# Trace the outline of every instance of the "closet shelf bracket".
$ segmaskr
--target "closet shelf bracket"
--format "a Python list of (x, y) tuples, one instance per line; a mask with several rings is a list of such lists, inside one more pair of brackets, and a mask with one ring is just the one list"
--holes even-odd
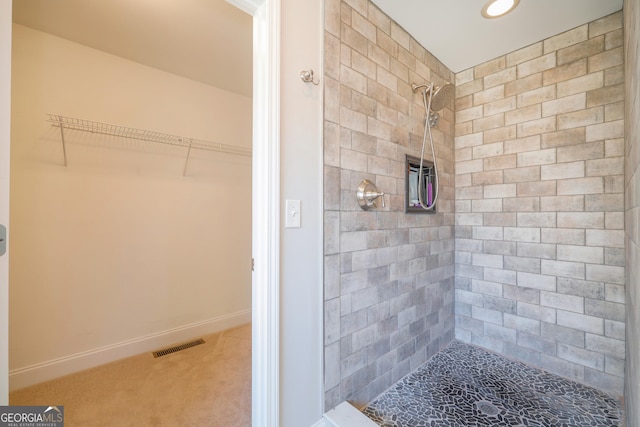
[(65, 136), (65, 130), (70, 130), (81, 131), (104, 135), (152, 142), (188, 148), (183, 173), (185, 175), (192, 148), (235, 155), (246, 156), (252, 156), (252, 148), (231, 145), (204, 140), (188, 138), (152, 131), (88, 120), (75, 118), (54, 114), (47, 114), (47, 122), (51, 122), (52, 126), (60, 128), (62, 147), (64, 159), (64, 165), (67, 166), (67, 160)]
[(67, 167), (67, 162), (66, 147), (64, 133), (64, 124), (62, 123), (59, 124), (60, 130), (62, 147), (64, 162), (64, 166)]
[(190, 144), (189, 143), (186, 156), (185, 161), (183, 172), (183, 176), (185, 176), (186, 175), (187, 167), (191, 151), (192, 145)]

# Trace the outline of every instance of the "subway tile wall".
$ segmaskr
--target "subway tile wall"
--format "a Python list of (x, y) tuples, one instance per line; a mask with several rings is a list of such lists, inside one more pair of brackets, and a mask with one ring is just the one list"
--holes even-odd
[[(325, 408), (330, 409), (346, 399), (357, 405), (364, 405), (405, 375), (414, 370), (452, 340), (454, 333), (454, 103), (440, 112), (440, 122), (433, 132), (439, 165), (440, 193), (437, 214), (404, 214), (405, 154), (419, 156), (423, 137), (425, 113), (421, 96), (412, 92), (411, 84), (434, 81), (438, 85), (454, 81), (454, 75), (401, 28), (368, 0), (325, 0), (324, 78), (324, 248)], [(356, 190), (362, 179), (372, 180), (385, 195), (386, 207), (364, 212), (356, 201)]]
[(625, 59), (625, 111), (626, 115), (625, 126), (625, 195), (626, 201), (625, 214), (626, 236), (626, 277), (628, 309), (627, 310), (625, 392), (625, 405), (627, 425), (640, 427), (640, 234), (640, 76), (640, 8), (637, 1), (627, 0), (624, 3)]
[(456, 338), (621, 396), (623, 389), (625, 350), (624, 112), (625, 91), (622, 16), (621, 11), (456, 74), (455, 139), (455, 238)]

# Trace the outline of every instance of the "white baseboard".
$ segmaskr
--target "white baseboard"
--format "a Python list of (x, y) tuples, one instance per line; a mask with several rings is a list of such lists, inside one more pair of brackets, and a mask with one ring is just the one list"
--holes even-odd
[(9, 372), (9, 386), (11, 391), (19, 389), (83, 370), (167, 346), (235, 327), (251, 321), (251, 310), (242, 311), (163, 331), (59, 358), (25, 367), (14, 369)]
[(327, 427), (327, 424), (325, 423), (325, 419), (323, 418), (312, 425), (311, 427)]

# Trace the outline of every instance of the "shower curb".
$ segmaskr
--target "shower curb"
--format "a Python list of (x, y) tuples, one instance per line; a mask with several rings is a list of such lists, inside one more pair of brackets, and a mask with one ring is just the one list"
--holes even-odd
[(377, 427), (379, 426), (349, 403), (345, 401), (343, 402), (333, 409), (324, 414), (325, 423), (325, 427)]

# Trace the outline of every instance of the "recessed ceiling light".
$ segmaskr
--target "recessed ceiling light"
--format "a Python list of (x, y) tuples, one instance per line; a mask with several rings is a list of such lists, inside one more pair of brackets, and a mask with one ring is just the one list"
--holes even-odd
[(482, 9), (481, 13), (484, 17), (489, 19), (496, 18), (503, 16), (513, 10), (518, 5), (520, 0), (490, 0)]

